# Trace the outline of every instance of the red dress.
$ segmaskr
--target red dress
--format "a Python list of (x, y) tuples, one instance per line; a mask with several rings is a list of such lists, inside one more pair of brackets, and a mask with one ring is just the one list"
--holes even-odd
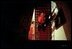
[(51, 40), (51, 35), (52, 31), (51, 28), (47, 27), (46, 27), (44, 31), (42, 30), (38, 30), (37, 34), (38, 32), (38, 39), (41, 40)]
[[(43, 31), (41, 27), (39, 30), (37, 30), (36, 34), (38, 35), (36, 35), (39, 40), (51, 40), (51, 34), (52, 32), (51, 25), (49, 26), (48, 24), (47, 27), (43, 28), (45, 29)], [(39, 17), (38, 15), (38, 23), (40, 24), (44, 23), (45, 19), (44, 15), (45, 16), (44, 14), (43, 16), (43, 12)], [(38, 29), (37, 27), (36, 29)]]

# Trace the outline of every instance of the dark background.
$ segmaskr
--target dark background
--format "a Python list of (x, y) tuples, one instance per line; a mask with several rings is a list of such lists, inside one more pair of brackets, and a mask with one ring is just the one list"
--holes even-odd
[[(20, 47), (24, 47), (24, 45), (28, 46), (25, 44), (29, 43), (28, 39), (27, 41), (27, 34), (29, 29), (28, 29), (30, 24), (30, 20), (32, 15), (33, 9), (37, 6), (37, 2), (39, 5), (42, 1), (39, 2), (35, 1), (20, 1), (22, 2), (18, 1), (1, 1), (0, 4), (0, 9), (1, 15), (0, 13), (1, 19), (1, 33), (0, 31), (1, 35), (1, 47), (4, 48), (10, 48), (8, 47), (12, 48), (15, 47), (19, 48)], [(71, 4), (72, 2), (70, 1), (62, 1), (65, 3), (69, 6), (70, 10), (71, 8)], [(26, 41), (27, 43), (25, 43)]]

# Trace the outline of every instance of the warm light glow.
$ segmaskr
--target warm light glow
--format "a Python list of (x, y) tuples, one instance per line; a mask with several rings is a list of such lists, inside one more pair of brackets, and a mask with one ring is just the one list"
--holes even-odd
[(67, 40), (65, 33), (63, 26), (61, 26), (61, 27), (53, 32), (52, 36), (52, 40)]
[(35, 21), (35, 10), (34, 8), (32, 19), (32, 21)]
[(35, 40), (35, 10), (34, 8), (32, 19), (29, 32), (28, 37), (29, 40)]
[[(63, 26), (62, 26), (56, 30), (53, 31), (52, 36), (52, 40), (67, 40), (64, 29), (63, 30)], [(53, 12), (52, 16), (53, 15), (56, 14), (57, 15), (58, 14), (58, 10), (57, 6), (55, 2), (51, 1), (51, 12)], [(52, 30), (55, 26), (55, 22), (52, 22)], [(54, 9), (54, 13), (53, 11)]]
[[(54, 10), (54, 13), (53, 14), (55, 13), (56, 15), (58, 14), (58, 9), (56, 3), (52, 1), (51, 1), (51, 12), (53, 12), (53, 10)], [(54, 10), (55, 9), (55, 10)]]

